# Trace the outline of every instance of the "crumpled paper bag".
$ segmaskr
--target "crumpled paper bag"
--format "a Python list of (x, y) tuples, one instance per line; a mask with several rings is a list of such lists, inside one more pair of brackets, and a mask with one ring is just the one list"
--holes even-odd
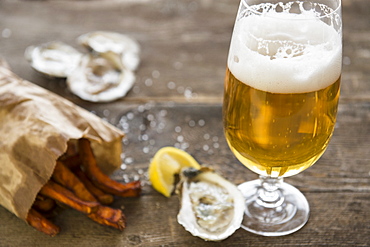
[(38, 192), (51, 176), (57, 159), (66, 151), (68, 142), (82, 138), (89, 138), (98, 163), (104, 172), (110, 173), (120, 166), (121, 162), (122, 142), (123, 132), (91, 113), (77, 106), (65, 99), (32, 83), (20, 78), (4, 66), (0, 66), (0, 204), (20, 218), (25, 220)]

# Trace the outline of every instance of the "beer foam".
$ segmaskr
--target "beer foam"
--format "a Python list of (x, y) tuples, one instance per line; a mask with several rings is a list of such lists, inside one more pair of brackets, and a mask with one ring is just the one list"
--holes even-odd
[(307, 18), (312, 12), (304, 14), (293, 14), (284, 12), (278, 13), (274, 12), (262, 15), (249, 15), (238, 20), (235, 25), (228, 58), (228, 67), (235, 77), (254, 88), (274, 93), (300, 93), (320, 90), (334, 83), (340, 77), (342, 60), (341, 35), (335, 29), (317, 18)]

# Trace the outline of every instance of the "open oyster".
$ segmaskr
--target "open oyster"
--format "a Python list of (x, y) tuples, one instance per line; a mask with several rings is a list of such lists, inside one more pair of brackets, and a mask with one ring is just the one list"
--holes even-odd
[(112, 52), (120, 55), (124, 67), (130, 70), (136, 70), (139, 64), (140, 60), (140, 47), (138, 43), (133, 39), (126, 35), (118, 33), (113, 32), (101, 31), (96, 31), (81, 35), (77, 39), (79, 43), (87, 48), (91, 51), (98, 53), (103, 53)]
[(25, 54), (26, 59), (28, 60), (33, 68), (38, 71), (49, 76), (55, 77), (66, 78), (70, 72), (74, 70), (78, 65), (80, 61), (82, 54), (72, 47), (62, 42), (56, 41), (45, 43), (38, 46), (31, 46), (26, 49)]
[(80, 63), (73, 72), (71, 72), (67, 78), (67, 85), (71, 91), (82, 99), (94, 102), (106, 102), (115, 100), (126, 95), (133, 85), (135, 81), (135, 76), (133, 72), (125, 68), (117, 54), (113, 53), (104, 53), (106, 54), (94, 55), (92, 54), (84, 55)]
[(177, 217), (178, 222), (188, 231), (193, 235), (211, 241), (219, 241), (228, 237), (236, 231), (241, 225), (245, 208), (245, 202), (241, 193), (237, 187), (217, 174), (211, 168), (203, 167), (199, 170), (192, 168), (184, 169), (181, 174), (181, 180), (177, 188), (177, 192), (180, 196), (181, 200), (181, 208)]
[(67, 84), (70, 91), (85, 100), (95, 102), (105, 102), (112, 101), (125, 96), (132, 87), (135, 81), (135, 76), (133, 71), (137, 69), (140, 61), (140, 46), (135, 40), (123, 34), (112, 32), (97, 31), (84, 34), (78, 37), (77, 41), (89, 50), (89, 54), (83, 54), (63, 42), (55, 41), (36, 46), (31, 46), (26, 49), (25, 56), (33, 68), (38, 71), (49, 76), (56, 77), (67, 78)]

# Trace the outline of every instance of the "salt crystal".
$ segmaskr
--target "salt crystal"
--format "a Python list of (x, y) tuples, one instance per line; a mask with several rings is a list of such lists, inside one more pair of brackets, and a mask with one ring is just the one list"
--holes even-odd
[(143, 152), (147, 154), (148, 152), (149, 154), (149, 147), (144, 147), (143, 150)]
[(162, 134), (163, 133), (163, 129), (158, 129), (155, 131), (159, 134)]
[(178, 70), (182, 68), (183, 67), (183, 63), (179, 62), (175, 62), (173, 65), (174, 68)]
[(141, 105), (139, 105), (138, 108), (138, 112), (144, 112), (145, 108), (145, 106)]
[(188, 144), (190, 143), (185, 142), (181, 143), (180, 147), (181, 149), (186, 150), (190, 145)]
[(182, 86), (180, 86), (177, 88), (177, 92), (181, 94), (183, 94), (185, 90), (186, 89)]
[(171, 81), (167, 83), (167, 88), (170, 89), (175, 89), (176, 88), (176, 84), (172, 81)]
[(155, 128), (157, 126), (157, 122), (155, 121), (151, 121), (150, 123), (150, 127)]
[(164, 122), (160, 122), (158, 125), (158, 129), (163, 130), (165, 127), (165, 123)]
[(159, 113), (160, 116), (163, 117), (167, 116), (167, 110), (161, 110)]
[(153, 104), (154, 103), (149, 102), (144, 105), (145, 110), (150, 110), (152, 108)]
[(346, 56), (344, 56), (343, 59), (343, 64), (346, 65), (350, 65), (351, 64), (351, 60), (350, 57)]
[(132, 90), (135, 94), (141, 93), (140, 92), (140, 87), (138, 86), (134, 86)]
[(121, 126), (122, 130), (127, 131), (125, 130), (129, 130), (129, 126), (130, 128), (129, 123), (125, 122), (120, 124), (122, 125)]
[(128, 138), (124, 138), (122, 141), (122, 142), (124, 145), (128, 145), (129, 143), (129, 139)]
[(128, 183), (129, 182), (129, 178), (127, 174), (125, 174), (121, 177), (123, 177), (125, 183)]
[(139, 126), (139, 130), (143, 131), (146, 130), (146, 125), (145, 124), (142, 124)]
[(127, 117), (127, 119), (132, 120), (134, 117), (134, 113), (130, 112), (126, 115)]
[(158, 70), (154, 70), (152, 73), (152, 77), (155, 78), (159, 78), (160, 76), (160, 72)]
[(177, 137), (177, 141), (181, 143), (182, 142), (184, 141), (184, 137), (181, 135)]
[(128, 164), (132, 164), (134, 160), (133, 158), (129, 157), (128, 156), (125, 160), (125, 163)]
[(4, 29), (3, 29), (2, 33), (2, 37), (5, 38), (10, 38), (10, 37), (12, 33), (12, 31), (10, 29), (6, 28)]
[(149, 87), (153, 85), (153, 80), (149, 78), (145, 80), (145, 84), (148, 88)]
[(103, 114), (106, 118), (107, 117), (110, 115), (110, 111), (107, 109), (106, 108), (103, 112)]
[(205, 120), (201, 119), (198, 121), (198, 125), (202, 127), (205, 125)]

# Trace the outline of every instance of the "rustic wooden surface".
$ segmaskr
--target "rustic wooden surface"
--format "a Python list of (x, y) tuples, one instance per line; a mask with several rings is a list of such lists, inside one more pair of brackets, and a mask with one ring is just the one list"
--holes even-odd
[[(176, 221), (179, 204), (177, 196), (165, 198), (152, 189), (147, 180), (147, 169), (150, 159), (159, 148), (166, 145), (183, 147), (201, 163), (209, 164), (235, 184), (258, 177), (241, 165), (231, 154), (223, 137), (221, 114), (223, 83), (227, 52), (234, 20), (239, 0), (191, 0), (81, 1), (0, 1), (0, 54), (18, 75), (52, 91), (95, 113), (128, 133), (124, 141), (123, 168), (113, 174), (113, 178), (123, 182), (141, 178), (144, 188), (141, 198), (117, 199), (114, 206), (123, 209), (127, 217), (128, 226), (123, 233), (95, 223), (73, 210), (65, 210), (54, 220), (63, 230), (54, 238), (42, 235), (0, 206), (0, 247), (27, 246), (248, 246), (370, 246), (370, 240), (370, 125), (370, 0), (343, 0), (344, 50), (342, 94), (336, 131), (327, 151), (314, 166), (302, 173), (285, 180), (298, 188), (306, 195), (311, 207), (311, 215), (306, 227), (291, 235), (282, 237), (261, 237), (240, 229), (233, 235), (220, 243), (206, 242), (189, 234)], [(68, 91), (64, 80), (47, 79), (31, 69), (23, 55), (27, 46), (59, 39), (79, 49), (75, 38), (84, 32), (106, 30), (124, 33), (132, 36), (140, 42), (142, 49), (142, 62), (138, 70), (135, 86), (125, 98), (109, 104), (92, 104), (79, 99)]]

